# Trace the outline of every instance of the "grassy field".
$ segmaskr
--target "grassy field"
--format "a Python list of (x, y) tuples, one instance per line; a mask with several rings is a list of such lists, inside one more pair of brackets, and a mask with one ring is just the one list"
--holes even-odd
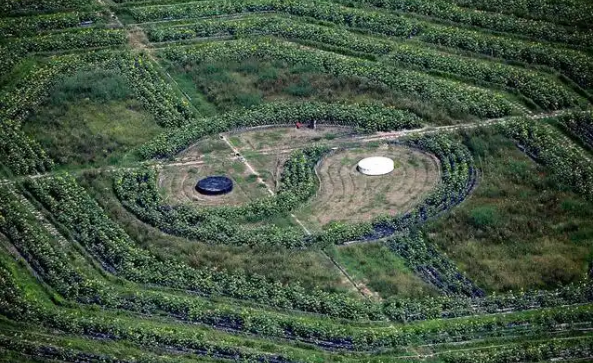
[(396, 296), (402, 298), (417, 298), (429, 296), (436, 296), (436, 291), (417, 276), (406, 266), (403, 259), (393, 254), (387, 247), (380, 243), (356, 244), (338, 247), (332, 250), (330, 254), (338, 263), (344, 267), (357, 283), (361, 283), (381, 298), (387, 298)]
[(70, 167), (112, 165), (120, 164), (128, 151), (144, 143), (163, 131), (155, 122), (152, 116), (145, 111), (140, 103), (132, 97), (130, 88), (122, 75), (112, 71), (91, 69), (80, 71), (72, 75), (61, 76), (50, 91), (50, 96), (37, 113), (33, 113), (23, 125), (24, 132), (38, 141), (41, 145), (57, 163)]
[(243, 132), (230, 134), (229, 138), (232, 144), (239, 150), (244, 152), (253, 151), (257, 151), (261, 153), (272, 153), (277, 150), (301, 148), (306, 146), (315, 145), (334, 145), (344, 139), (348, 142), (348, 137), (353, 133), (352, 128), (344, 127), (319, 126), (315, 129), (308, 128), (304, 125), (299, 130), (295, 127), (286, 127), (247, 131)]
[[(17, 0), (0, 2), (0, 362), (54, 362), (173, 363), (198, 362), (353, 363), (478, 363), (593, 362), (593, 3), (589, 0), (521, 0), (509, 2), (478, 0), (232, 0)], [(394, 160), (395, 171), (379, 177), (364, 176), (355, 169), (360, 158), (383, 155)], [(207, 197), (194, 190), (198, 179), (223, 174), (234, 180), (232, 193)]]
[[(187, 203), (191, 203), (200, 206), (231, 205), (236, 205), (245, 203), (251, 200), (269, 196), (265, 186), (259, 184), (255, 175), (250, 173), (243, 162), (235, 160), (214, 160), (208, 163), (190, 166), (165, 166), (159, 172), (159, 186), (166, 202), (174, 204)], [(234, 186), (232, 191), (227, 194), (219, 196), (208, 196), (200, 194), (195, 188), (197, 181), (210, 175), (225, 175), (230, 177), (233, 181)]]
[(279, 60), (274, 61), (251, 58), (238, 62), (219, 61), (215, 63), (206, 62), (202, 63), (173, 64), (164, 60), (168, 70), (178, 81), (181, 88), (191, 95), (197, 95), (195, 104), (198, 109), (202, 108), (204, 99), (219, 112), (242, 108), (253, 107), (263, 103), (281, 100), (313, 100), (329, 102), (379, 102), (392, 107), (412, 110), (428, 122), (435, 124), (449, 124), (460, 122), (456, 119), (472, 119), (467, 115), (449, 115), (425, 102), (376, 83), (361, 78), (345, 76), (334, 77), (321, 72), (313, 67), (299, 64), (292, 64)]
[(122, 207), (118, 200), (111, 190), (112, 178), (108, 175), (102, 175), (84, 174), (80, 181), (92, 195), (94, 195), (108, 214), (122, 226), (139, 245), (149, 249), (163, 258), (179, 260), (197, 268), (204, 267), (210, 267), (221, 270), (246, 273), (256, 273), (282, 283), (300, 283), (307, 288), (319, 287), (325, 290), (352, 294), (352, 286), (344, 278), (336, 267), (321, 252), (314, 250), (290, 250), (279, 248), (258, 248), (223, 246), (217, 246), (164, 234), (157, 230), (140, 222), (136, 217)]
[(512, 141), (493, 131), (483, 131), (466, 135), (463, 141), (473, 152), (481, 171), (480, 180), (476, 189), (464, 203), (443, 218), (429, 224), (426, 228), (432, 240), (453, 259), (480, 285), (490, 290), (501, 291), (536, 288), (550, 288), (583, 279), (589, 268), (588, 262), (593, 255), (593, 204), (570, 192), (561, 181), (553, 179), (548, 172), (519, 150)]

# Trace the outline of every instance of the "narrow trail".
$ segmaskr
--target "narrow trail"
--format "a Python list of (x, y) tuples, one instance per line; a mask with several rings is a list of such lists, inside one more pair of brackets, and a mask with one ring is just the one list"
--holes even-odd
[[(233, 152), (236, 157), (243, 162), (252, 174), (257, 176), (258, 183), (264, 185), (271, 196), (275, 196), (275, 193), (268, 184), (264, 182), (260, 175), (242, 155), (238, 149), (223, 135), (219, 136), (228, 146)], [(365, 286), (361, 286), (355, 282), (353, 278), (346, 272), (344, 268), (337, 263), (331, 256), (324, 251), (320, 252), (333, 263), (343, 276), (363, 297), (368, 298), (372, 297), (373, 293)], [(290, 215), (293, 220), (302, 228), (306, 235), (310, 236), (312, 234), (308, 228), (292, 213)]]
[[(551, 112), (535, 114), (528, 116), (510, 116), (454, 125), (440, 126), (426, 126), (421, 128), (390, 132), (384, 132), (371, 135), (355, 136), (348, 139), (348, 143), (368, 142), (397, 139), (413, 135), (417, 135), (432, 134), (442, 132), (452, 132), (463, 129), (471, 129), (499, 124), (503, 124), (518, 117), (524, 117), (528, 119), (534, 120), (557, 116), (571, 112), (576, 110), (570, 109)], [(206, 162), (202, 160), (174, 161), (167, 162), (156, 160), (135, 163), (135, 165), (119, 166), (91, 167), (69, 172), (72, 174), (78, 174), (95, 171), (104, 172), (115, 172), (119, 170), (131, 170), (138, 169), (144, 166), (164, 167), (171, 166), (201, 165)], [(63, 173), (60, 170), (46, 173), (12, 177), (0, 179), (0, 185), (28, 178), (41, 178)], [(287, 148), (275, 148), (264, 149), (258, 152), (265, 154), (278, 153), (288, 153), (303, 147)], [(236, 155), (239, 151), (230, 144), (225, 136), (223, 139), (231, 148)], [(255, 174), (260, 175), (247, 163), (248, 168)], [(272, 190), (267, 186), (269, 192)]]
[(251, 165), (241, 154), (239, 150), (234, 146), (232, 144), (224, 135), (220, 135), (221, 139), (226, 143), (233, 152), (234, 155), (239, 158), (240, 161), (244, 163), (251, 173), (256, 176), (259, 184), (264, 185), (270, 195), (273, 196), (275, 195), (274, 191), (270, 187), (261, 177), (261, 176)]
[(104, 0), (97, 0), (98, 3), (102, 6), (104, 6), (108, 16), (109, 16), (111, 22), (116, 25), (116, 27), (122, 28), (126, 27), (124, 25), (115, 14), (111, 10), (107, 5)]

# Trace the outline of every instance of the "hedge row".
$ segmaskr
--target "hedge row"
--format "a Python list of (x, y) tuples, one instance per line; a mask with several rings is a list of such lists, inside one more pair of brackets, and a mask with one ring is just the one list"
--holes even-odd
[(7, 37), (15, 37), (30, 36), (40, 32), (80, 27), (85, 23), (90, 23), (89, 25), (105, 24), (106, 20), (102, 14), (95, 12), (77, 12), (51, 14), (34, 16), (13, 18), (0, 18), (0, 36)]
[(510, 33), (516, 35), (530, 37), (536, 40), (542, 40), (583, 47), (593, 47), (593, 33), (569, 28), (549, 22), (520, 18), (506, 14), (477, 11), (460, 7), (446, 0), (340, 0), (345, 3), (370, 6), (377, 8), (409, 13), (413, 13), (463, 25), (487, 29), (492, 31)]
[(7, 46), (13, 49), (21, 49), (27, 52), (51, 52), (83, 48), (82, 49), (113, 46), (120, 46), (127, 43), (127, 38), (126, 31), (122, 29), (91, 29), (93, 28), (74, 31), (68, 31), (56, 33), (52, 33), (26, 38), (18, 38), (10, 42)]
[(134, 54), (127, 52), (101, 51), (52, 57), (48, 63), (34, 68), (18, 80), (16, 84), (0, 93), (0, 150), (3, 162), (14, 174), (20, 175), (46, 172), (53, 167), (53, 163), (37, 142), (24, 135), (20, 129), (21, 122), (32, 112), (39, 112), (41, 103), (45, 100), (50, 91), (57, 76), (73, 72), (84, 67), (93, 67), (118, 70), (127, 79), (137, 98), (141, 101), (146, 110), (153, 114), (157, 123), (165, 127), (174, 127), (189, 123), (197, 116), (186, 99), (180, 96), (170, 83), (165, 81), (153, 62), (144, 54)]
[(232, 112), (208, 118), (201, 118), (178, 129), (163, 133), (139, 148), (138, 152), (144, 159), (157, 158), (169, 158), (186, 148), (197, 140), (205, 136), (242, 127), (250, 127), (254, 126), (292, 124), (299, 122), (307, 124), (312, 121), (317, 121), (321, 124), (347, 125), (367, 131), (386, 131), (417, 128), (421, 126), (420, 118), (409, 112), (386, 107), (380, 104), (347, 104), (310, 102), (298, 103), (278, 102), (276, 103), (267, 103), (256, 108)]
[(367, 302), (352, 299), (318, 290), (306, 292), (300, 285), (292, 284), (287, 286), (267, 280), (259, 275), (234, 275), (210, 269), (193, 269), (182, 263), (171, 261), (161, 261), (147, 251), (137, 247), (132, 239), (114, 222), (110, 219), (93, 199), (70, 177), (56, 177), (54, 178), (41, 178), (28, 180), (26, 186), (39, 201), (55, 216), (56, 220), (70, 230), (74, 239), (83, 246), (107, 270), (131, 281), (172, 287), (207, 295), (218, 294), (240, 299), (264, 302), (268, 305), (288, 309), (296, 309), (350, 319), (383, 319), (379, 307)]
[[(132, 319), (110, 317), (108, 311), (100, 315), (81, 309), (75, 311), (62, 308), (50, 310), (40, 306), (38, 302), (27, 302), (6, 268), (2, 267), (0, 271), (0, 285), (3, 289), (0, 295), (0, 307), (5, 308), (1, 313), (19, 321), (34, 322), (51, 329), (57, 329), (70, 334), (79, 334), (116, 340), (127, 340), (142, 346), (151, 346), (157, 344), (166, 349), (171, 348), (219, 358), (266, 358), (272, 361), (282, 362), (292, 360), (287, 356), (272, 356), (246, 352), (239, 348), (233, 348), (232, 342), (212, 343), (204, 339), (199, 331), (194, 333), (187, 329), (179, 326), (172, 332), (168, 325), (139, 323)], [(487, 316), (407, 325), (396, 327), (361, 329), (338, 329), (332, 332), (339, 335), (354, 333), (345, 340), (353, 342), (358, 349), (373, 349), (389, 347), (398, 347), (416, 344), (433, 344), (463, 341), (491, 336), (499, 336), (507, 334), (534, 334), (557, 331), (567, 331), (576, 326), (587, 327), (593, 319), (592, 310), (586, 307), (567, 309), (555, 309), (527, 314), (513, 314), (498, 316)], [(265, 326), (270, 329), (279, 323), (273, 319), (252, 320), (256, 325)], [(324, 331), (321, 324), (308, 327), (310, 335)], [(257, 335), (275, 336), (274, 330), (257, 331)], [(175, 303), (175, 299), (159, 301), (164, 302)], [(305, 330), (297, 334), (305, 334)]]
[(585, 29), (591, 29), (593, 24), (593, 6), (585, 1), (575, 0), (568, 0), (560, 2), (553, 0), (514, 0), (510, 1), (506, 0), (453, 0), (452, 2), (459, 6), (481, 10), (509, 14), (529, 19), (542, 20), (570, 26), (579, 26)]
[(388, 60), (419, 67), (428, 71), (437, 71), (455, 75), (465, 78), (509, 88), (516, 90), (532, 100), (539, 106), (546, 110), (554, 110), (574, 106), (577, 102), (577, 96), (568, 90), (562, 83), (543, 73), (499, 63), (491, 62), (472, 58), (453, 55), (430, 48), (409, 44), (402, 44), (397, 47), (385, 58)]
[(0, 191), (0, 232), (9, 238), (11, 242), (20, 254), (43, 279), (59, 293), (68, 298), (78, 298), (80, 294), (90, 295), (91, 291), (88, 286), (84, 286), (83, 277), (69, 266), (69, 261), (55, 251), (50, 242), (50, 238), (45, 230), (38, 226), (34, 215), (27, 210), (17, 198), (14, 191), (5, 186)]
[[(60, 254), (66, 256), (60, 244), (48, 244), (47, 239), (32, 220), (32, 215), (12, 193), (1, 201), (8, 206), (1, 212), (10, 217), (9, 223), (23, 214), (34, 228), (27, 228), (21, 234), (29, 237), (30, 243), (42, 245), (32, 249), (26, 256), (33, 268), (53, 287), (68, 297), (87, 304), (91, 303), (112, 309), (121, 309), (147, 314), (165, 314), (178, 320), (205, 324), (222, 330), (298, 340), (316, 345), (321, 348), (365, 350), (392, 347), (402, 344), (413, 344), (418, 334), (424, 338), (443, 339), (442, 335), (430, 328), (412, 328), (394, 332), (389, 328), (354, 328), (315, 317), (307, 318), (278, 313), (261, 311), (257, 309), (247, 309), (219, 303), (215, 303), (190, 295), (176, 295), (155, 291), (120, 291), (80, 277), (74, 282), (59, 278), (72, 269), (67, 264), (58, 269), (44, 269), (39, 261), (45, 261), (50, 255), (61, 261)], [(592, 285), (568, 286), (558, 291), (527, 293), (516, 295), (510, 294), (479, 299), (466, 299), (454, 297), (409, 301), (405, 299), (383, 303), (383, 309), (390, 319), (404, 321), (432, 318), (424, 313), (432, 308), (437, 317), (461, 316), (485, 313), (495, 313), (587, 302), (591, 300)], [(490, 318), (485, 318), (488, 322), (484, 324), (472, 322), (472, 330), (453, 328), (457, 335), (461, 330), (470, 335), (515, 328), (513, 324), (508, 324), (509, 319), (491, 326)], [(21, 238), (12, 233), (8, 237), (17, 248), (22, 245)], [(528, 318), (529, 323), (542, 324), (541, 318)], [(91, 287), (86, 289), (74, 288), (68, 284)], [(510, 318), (512, 322), (524, 321)], [(446, 339), (461, 339), (462, 335), (457, 338), (450, 337)], [(9, 307), (15, 309), (16, 303)], [(418, 314), (424, 308), (423, 315)], [(449, 322), (442, 325), (448, 327)]]
[(90, 0), (45, 0), (41, 1), (35, 0), (8, 0), (0, 2), (0, 13), (2, 16), (27, 14), (34, 13), (45, 13), (68, 10), (71, 9), (78, 9), (91, 6), (94, 3)]
[(487, 349), (470, 352), (445, 353), (442, 357), (445, 363), (494, 363), (517, 362), (571, 361), (579, 361), (593, 357), (593, 338), (589, 337), (579, 337), (581, 338), (561, 339), (553, 339), (543, 342), (530, 342), (514, 344), (507, 346)]
[(460, 294), (472, 297), (481, 297), (485, 296), (485, 292), (477, 286), (460, 271), (454, 263), (450, 260), (432, 244), (427, 242), (421, 233), (414, 231), (414, 232), (398, 235), (388, 240), (386, 244), (391, 250), (403, 258), (407, 266), (418, 274), (425, 281), (437, 289), (445, 294), (456, 295)]
[(256, 34), (266, 34), (308, 42), (312, 41), (353, 51), (381, 55), (389, 54), (385, 59), (388, 65), (394, 62), (410, 67), (450, 74), (467, 79), (476, 81), (481, 84), (490, 84), (518, 90), (544, 109), (551, 110), (572, 106), (577, 102), (575, 95), (570, 92), (558, 81), (541, 73), (504, 64), (475, 59), (438, 51), (412, 43), (403, 43), (359, 35), (338, 27), (329, 27), (305, 23), (279, 17), (265, 17), (263, 18), (248, 18), (226, 21), (201, 20), (190, 25), (174, 26), (152, 26), (147, 28), (147, 35), (152, 42), (175, 41), (200, 37), (208, 37), (224, 34), (240, 37)]
[(304, 49), (296, 44), (283, 41), (267, 40), (258, 41), (241, 39), (230, 41), (210, 43), (184, 48), (174, 47), (166, 49), (162, 51), (163, 56), (172, 61), (183, 64), (192, 64), (207, 61), (218, 61), (222, 59), (238, 61), (250, 57), (256, 57), (264, 59), (280, 59), (289, 63), (307, 65), (321, 72), (339, 76), (361, 77), (377, 83), (386, 85), (394, 90), (440, 106), (453, 114), (470, 114), (480, 117), (488, 118), (509, 115), (513, 110), (513, 106), (502, 94), (492, 91), (467, 85), (463, 83), (431, 76), (426, 73), (381, 65), (370, 61), (353, 58), (315, 49)]
[(146, 169), (122, 172), (117, 175), (114, 187), (116, 193), (122, 204), (141, 220), (166, 233), (215, 244), (260, 246), (264, 245), (273, 246), (281, 245), (288, 248), (305, 248), (302, 230), (295, 228), (282, 229), (271, 225), (256, 227), (250, 226), (250, 222), (258, 222), (277, 215), (286, 215), (313, 195), (318, 187), (314, 169), (316, 164), (327, 150), (313, 147), (292, 153), (283, 168), (278, 192), (276, 196), (259, 199), (238, 207), (228, 206), (198, 209), (187, 205), (168, 206), (164, 204), (159, 194), (157, 183), (157, 174), (154, 169)]
[(204, 1), (197, 3), (128, 8), (124, 10), (139, 22), (207, 17), (250, 12), (275, 11), (292, 15), (308, 17), (371, 32), (390, 36), (414, 38), (424, 42), (455, 48), (513, 61), (531, 64), (545, 65), (561, 72), (585, 88), (593, 88), (593, 62), (587, 54), (573, 50), (532, 41), (527, 41), (484, 33), (473, 30), (441, 25), (378, 11), (372, 11), (345, 7), (320, 1), (243, 0), (227, 3)]
[(593, 115), (590, 113), (568, 113), (557, 118), (561, 125), (564, 127), (576, 137), (581, 139), (582, 142), (587, 145), (591, 148), (593, 148)]
[(517, 119), (505, 125), (505, 132), (515, 140), (524, 151), (547, 167), (552, 176), (588, 200), (593, 200), (593, 169), (588, 154), (577, 145), (567, 145), (566, 140), (559, 132), (549, 125), (526, 119)]
[(141, 101), (144, 108), (154, 116), (156, 122), (163, 127), (177, 127), (191, 122), (196, 116), (196, 112), (182, 94), (174, 89), (170, 82), (166, 81), (163, 74), (157, 68), (158, 66), (144, 53), (137, 54), (127, 53), (115, 55), (110, 60), (111, 66), (118, 68), (127, 79), (131, 87), (135, 92), (135, 97)]
[(51, 170), (54, 164), (40, 145), (40, 144), (26, 135), (13, 123), (7, 122), (0, 123), (0, 163), (6, 166), (13, 174), (20, 175), (25, 175), (45, 172)]

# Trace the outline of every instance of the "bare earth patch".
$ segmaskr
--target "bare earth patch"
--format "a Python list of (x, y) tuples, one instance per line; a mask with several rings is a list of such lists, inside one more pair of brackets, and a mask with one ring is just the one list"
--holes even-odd
[(247, 151), (259, 151), (264, 153), (277, 152), (283, 149), (288, 149), (301, 148), (315, 144), (323, 145), (335, 143), (335, 140), (350, 134), (352, 129), (344, 127), (319, 126), (317, 129), (311, 129), (303, 126), (300, 130), (295, 127), (278, 127), (263, 129), (255, 129), (239, 133), (231, 133), (227, 137), (236, 148), (242, 152)]
[[(382, 214), (395, 215), (409, 210), (431, 191), (438, 183), (440, 171), (438, 161), (432, 156), (422, 152), (401, 146), (384, 145), (376, 149), (360, 148), (337, 152), (322, 161), (318, 169), (318, 173), (320, 180), (320, 187), (317, 194), (310, 203), (298, 212), (297, 216), (314, 229), (319, 229), (324, 225), (332, 221), (359, 222), (368, 221)], [(395, 163), (395, 170), (387, 175), (379, 176), (367, 176), (358, 172), (356, 168), (358, 161), (368, 156), (384, 156), (393, 159)]]
[[(166, 202), (171, 204), (192, 203), (204, 206), (233, 205), (239, 205), (268, 195), (266, 189), (259, 186), (256, 180), (240, 161), (232, 160), (225, 160), (199, 165), (165, 166), (160, 170), (158, 182), (162, 194)], [(233, 180), (234, 186), (233, 191), (227, 194), (218, 196), (209, 196), (201, 194), (195, 190), (195, 186), (198, 180), (210, 175), (225, 175), (229, 177)]]

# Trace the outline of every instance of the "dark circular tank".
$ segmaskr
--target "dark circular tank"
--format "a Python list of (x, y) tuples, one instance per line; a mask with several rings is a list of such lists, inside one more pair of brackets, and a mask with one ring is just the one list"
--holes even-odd
[(232, 191), (233, 187), (233, 183), (231, 179), (225, 176), (209, 176), (200, 180), (199, 180), (195, 188), (199, 193), (207, 195), (219, 195), (228, 193)]

